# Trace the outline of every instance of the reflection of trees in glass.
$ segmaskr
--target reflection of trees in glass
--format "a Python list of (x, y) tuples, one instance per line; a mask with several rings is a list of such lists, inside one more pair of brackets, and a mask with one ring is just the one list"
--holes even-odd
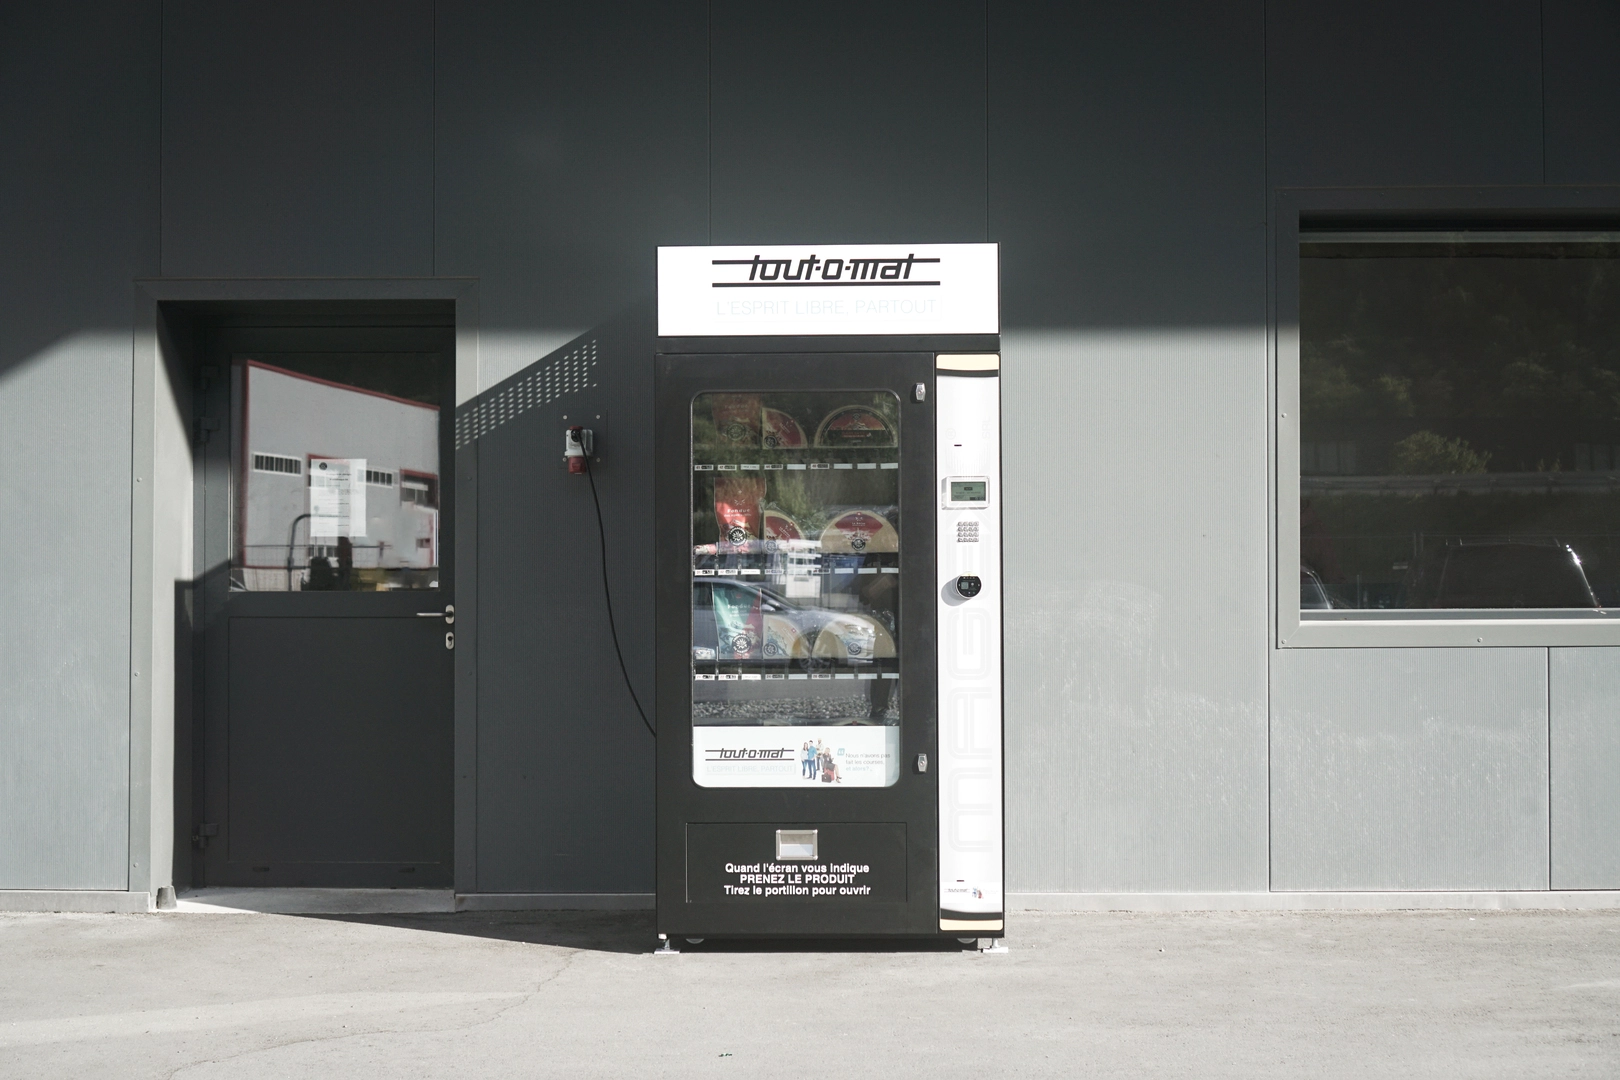
[(1302, 246), (1300, 401), (1303, 439), (1356, 439), (1365, 471), (1407, 472), (1416, 459), (1410, 450), (1401, 456), (1406, 468), (1394, 468), (1395, 445), (1425, 430), (1447, 440), (1462, 439), (1490, 471), (1539, 471), (1574, 467), (1572, 445), (1579, 441), (1617, 441), (1620, 424), (1620, 245), (1602, 243), (1380, 244), (1331, 243)]
[(1475, 451), (1461, 438), (1448, 439), (1424, 429), (1395, 443), (1390, 458), (1390, 472), (1399, 475), (1465, 474), (1485, 472), (1491, 453)]
[[(745, 433), (742, 440), (727, 437), (716, 420), (717, 407), (734, 419), (739, 409), (782, 411), (800, 425), (808, 440), (830, 414), (849, 405), (862, 405), (878, 413), (898, 439), (902, 433), (899, 397), (889, 390), (777, 391), (708, 392), (697, 395), (692, 406), (693, 463), (760, 464), (766, 467), (756, 474), (766, 481), (766, 493), (760, 507), (784, 513), (798, 525), (807, 539), (815, 539), (838, 513), (860, 507), (882, 515), (900, 529), (898, 471), (871, 469), (789, 470), (783, 466), (811, 462), (873, 465), (881, 461), (897, 461), (898, 445), (769, 447), (762, 445), (763, 423)], [(696, 473), (694, 483), (693, 542), (710, 543), (719, 537), (713, 502), (715, 474)]]
[(1580, 556), (1601, 600), (1620, 604), (1620, 490), (1601, 481), (1620, 431), (1620, 244), (1601, 242), (1511, 243), (1499, 240), (1483, 243), (1305, 243), (1301, 250), (1300, 438), (1303, 444), (1352, 446), (1358, 479), (1315, 475), (1302, 480), (1301, 561), (1322, 573), (1339, 602), (1376, 608), (1397, 602), (1417, 554), (1438, 543), (1494, 541), (1568, 543)]

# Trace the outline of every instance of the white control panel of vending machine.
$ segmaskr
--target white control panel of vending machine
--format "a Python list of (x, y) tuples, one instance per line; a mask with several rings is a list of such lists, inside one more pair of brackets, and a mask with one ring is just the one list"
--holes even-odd
[(1002, 608), (999, 356), (994, 354), (938, 355), (936, 388), (938, 533), (938, 754), (940, 930), (999, 936), (1004, 930), (1002, 703)]

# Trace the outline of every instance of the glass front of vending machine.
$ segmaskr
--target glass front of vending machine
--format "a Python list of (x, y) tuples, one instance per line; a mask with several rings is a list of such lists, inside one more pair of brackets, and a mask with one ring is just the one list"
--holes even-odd
[(743, 341), (662, 335), (656, 363), (656, 483), (658, 808), (658, 925), (667, 938), (778, 936), (1001, 936), (1000, 583), (999, 359), (994, 335), (911, 335), (888, 350), (883, 339), (756, 334)]

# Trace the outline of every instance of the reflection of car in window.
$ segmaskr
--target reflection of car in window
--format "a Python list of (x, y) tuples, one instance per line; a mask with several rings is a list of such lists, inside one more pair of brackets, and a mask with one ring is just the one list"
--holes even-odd
[(1455, 540), (1429, 549), (1414, 565), (1405, 584), (1405, 607), (1439, 609), (1503, 608), (1514, 609), (1600, 608), (1577, 554), (1566, 544), (1552, 542)]
[[(721, 662), (748, 653), (750, 660), (786, 666), (860, 665), (897, 656), (892, 632), (880, 620), (866, 613), (801, 605), (762, 585), (733, 579), (720, 578), (694, 583), (692, 642), (694, 661), (701, 663)], [(751, 641), (743, 648), (722, 648), (716, 606), (735, 612), (751, 611), (757, 603), (760, 614), (757, 645)]]
[(1306, 566), (1300, 565), (1300, 606), (1302, 610), (1329, 610), (1336, 606), (1327, 590), (1323, 580), (1317, 572)]

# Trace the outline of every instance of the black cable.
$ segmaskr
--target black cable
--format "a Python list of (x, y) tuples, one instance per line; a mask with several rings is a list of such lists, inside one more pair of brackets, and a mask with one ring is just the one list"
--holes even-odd
[(656, 731), (643, 709), (632, 683), (625, 663), (617, 634), (610, 592), (605, 541), (605, 530), (599, 498), (590, 464), (590, 457), (587, 453), (584, 457), (586, 474), (590, 483), (598, 526), (604, 596), (613, 644), (625, 685), (644, 725), (652, 736), (656, 739)]

